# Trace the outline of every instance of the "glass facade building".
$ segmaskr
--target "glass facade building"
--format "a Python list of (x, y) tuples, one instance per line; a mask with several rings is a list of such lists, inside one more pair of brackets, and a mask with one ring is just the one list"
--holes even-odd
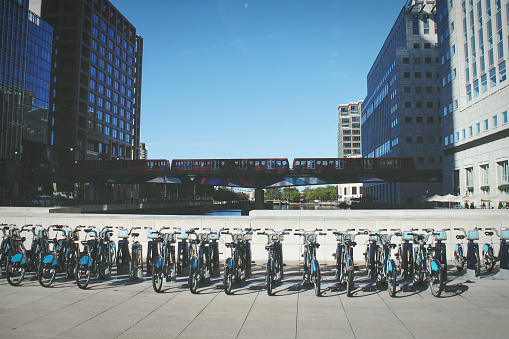
[(48, 114), (50, 95), (50, 78), (53, 37), (53, 28), (29, 10), (28, 0), (0, 0), (0, 37), (1, 41), (0, 66), (0, 168), (1, 191), (0, 197), (4, 200), (21, 195), (26, 195), (37, 189), (34, 185), (41, 187), (48, 180), (41, 180), (40, 175), (48, 174), (49, 166), (49, 119)]
[(54, 160), (99, 159), (136, 159), (138, 155), (140, 124), (141, 86), (143, 39), (136, 34), (136, 29), (108, 0), (72, 0), (66, 1), (44, 0), (41, 6), (41, 17), (54, 26), (57, 52), (53, 57), (57, 62), (54, 71), (54, 91), (52, 95), (51, 119), (54, 124)]
[[(439, 62), (437, 44), (435, 1), (408, 0), (405, 4), (369, 72), (367, 78), (367, 95), (362, 105), (362, 149), (363, 157), (375, 158), (384, 157), (414, 157), (417, 169), (433, 170), (442, 168), (441, 135), (440, 129), (441, 117)], [(364, 189), (364, 196), (370, 195), (380, 203), (392, 206), (409, 206), (418, 204), (427, 196), (441, 192), (441, 184), (399, 183), (381, 183), (379, 184), (365, 184)]]

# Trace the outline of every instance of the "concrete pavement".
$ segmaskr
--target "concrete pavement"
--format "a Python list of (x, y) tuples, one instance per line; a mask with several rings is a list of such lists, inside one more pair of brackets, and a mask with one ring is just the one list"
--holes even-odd
[(330, 267), (322, 266), (323, 297), (315, 297), (313, 289), (301, 286), (301, 268), (296, 261), (285, 267), (285, 278), (283, 284), (276, 288), (276, 296), (268, 296), (265, 289), (263, 261), (255, 264), (253, 277), (241, 286), (234, 286), (234, 294), (229, 296), (222, 291), (222, 277), (213, 280), (211, 286), (199, 286), (199, 294), (193, 295), (188, 290), (186, 277), (179, 278), (177, 282), (163, 284), (164, 293), (154, 293), (150, 277), (141, 282), (130, 282), (126, 276), (116, 277), (109, 281), (92, 280), (88, 290), (80, 290), (75, 283), (60, 276), (51, 288), (42, 288), (36, 280), (30, 280), (31, 274), (17, 287), (11, 287), (3, 277), (0, 281), (0, 338), (138, 338), (142, 337), (193, 338), (199, 337), (218, 338), (250, 338), (267, 337), (290, 338), (362, 338), (385, 337), (398, 338), (463, 337), (509, 337), (509, 281), (495, 279), (494, 275), (484, 276), (479, 280), (469, 281), (463, 276), (451, 271), (446, 289), (441, 298), (434, 298), (426, 287), (416, 288), (401, 281), (396, 298), (391, 298), (386, 290), (381, 290), (367, 280), (363, 270), (356, 273), (356, 291), (353, 297), (348, 298), (343, 287), (335, 283)]

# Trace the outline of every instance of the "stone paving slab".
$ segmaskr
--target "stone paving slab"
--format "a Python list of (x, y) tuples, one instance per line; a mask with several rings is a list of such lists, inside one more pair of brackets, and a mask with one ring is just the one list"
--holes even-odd
[(452, 271), (442, 298), (434, 298), (426, 287), (419, 287), (400, 281), (396, 298), (391, 298), (385, 288), (379, 288), (367, 279), (363, 271), (357, 272), (354, 296), (347, 298), (345, 288), (334, 282), (331, 268), (323, 267), (322, 297), (315, 297), (313, 289), (301, 285), (301, 268), (295, 263), (287, 266), (283, 284), (277, 287), (275, 296), (268, 296), (265, 289), (263, 266), (255, 266), (253, 277), (241, 286), (235, 286), (233, 295), (229, 296), (222, 291), (222, 278), (213, 279), (211, 286), (200, 286), (198, 295), (189, 293), (186, 276), (179, 278), (177, 282), (165, 283), (163, 293), (154, 293), (149, 277), (142, 282), (130, 282), (126, 276), (115, 277), (109, 281), (92, 280), (88, 290), (80, 290), (73, 282), (60, 277), (51, 288), (43, 288), (28, 275), (19, 287), (10, 286), (5, 279), (0, 278), (0, 338), (153, 338), (157, 337), (174, 338), (253, 338), (266, 337), (289, 338), (385, 338), (420, 338), (509, 337), (509, 281), (495, 279), (492, 274), (472, 282)]

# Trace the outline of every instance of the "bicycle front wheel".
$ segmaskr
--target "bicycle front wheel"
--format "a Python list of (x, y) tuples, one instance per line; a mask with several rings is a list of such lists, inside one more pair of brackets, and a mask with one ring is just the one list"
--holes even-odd
[(440, 297), (441, 294), (443, 289), (443, 275), (441, 271), (439, 270), (432, 270), (429, 277), (429, 284), (432, 295), (436, 297)]
[(9, 284), (13, 286), (17, 286), (21, 283), (24, 278), (26, 270), (26, 268), (20, 262), (14, 263), (8, 259), (6, 269), (6, 278)]
[(227, 295), (231, 295), (232, 294), (233, 276), (233, 275), (229, 270), (224, 273), (224, 290)]
[(479, 253), (477, 251), (475, 254), (475, 274), (476, 276), (480, 276), (480, 269), (481, 265), (479, 257)]
[(162, 267), (159, 267), (153, 266), (152, 275), (152, 282), (154, 291), (158, 293), (161, 292), (163, 280), (163, 271)]
[(349, 269), (347, 272), (347, 296), (350, 297), (352, 296), (352, 292), (354, 285), (354, 271)]
[(90, 281), (91, 275), (91, 270), (89, 265), (87, 264), (83, 264), (81, 263), (82, 259), (77, 265), (76, 270), (76, 282), (79, 288), (84, 289), (86, 289)]
[(494, 261), (493, 255), (492, 255), (487, 252), (486, 252), (484, 256), (484, 265), (487, 272), (491, 272), (493, 270), (495, 262)]
[(317, 296), (321, 296), (321, 276), (320, 271), (321, 270), (317, 269), (314, 274), (314, 285), (315, 295)]
[(196, 294), (199, 280), (199, 275), (197, 271), (198, 270), (194, 270), (190, 273), (189, 278), (189, 284), (190, 292), (194, 294)]
[(50, 287), (53, 282), (55, 278), (56, 274), (56, 270), (52, 263), (48, 263), (46, 264), (41, 261), (38, 268), (38, 280), (41, 286), (46, 287)]
[(397, 279), (397, 272), (395, 268), (393, 268), (393, 270), (389, 273), (388, 282), (388, 291), (390, 296), (393, 297), (394, 297), (396, 293)]

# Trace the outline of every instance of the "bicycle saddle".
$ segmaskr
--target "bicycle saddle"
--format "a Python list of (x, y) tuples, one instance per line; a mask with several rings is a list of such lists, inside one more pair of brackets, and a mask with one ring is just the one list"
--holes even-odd
[(456, 235), (456, 238), (461, 240), (465, 238), (465, 235)]
[(495, 233), (491, 231), (487, 231), (484, 233), (488, 236), (493, 236), (494, 234)]

